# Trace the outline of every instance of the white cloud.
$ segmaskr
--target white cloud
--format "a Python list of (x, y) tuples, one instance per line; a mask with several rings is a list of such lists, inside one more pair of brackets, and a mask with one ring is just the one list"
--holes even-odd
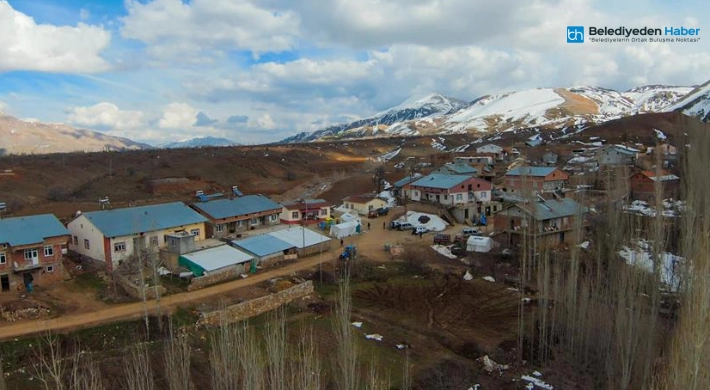
[(74, 107), (69, 110), (67, 118), (68, 122), (80, 126), (89, 127), (94, 129), (117, 130), (130, 130), (143, 128), (147, 127), (145, 121), (146, 115), (140, 111), (128, 111), (119, 109), (115, 104), (107, 102), (101, 102), (92, 106), (84, 107)]
[(107, 70), (110, 66), (99, 54), (109, 45), (111, 38), (110, 33), (101, 27), (88, 25), (81, 23), (74, 27), (43, 24), (38, 24), (30, 17), (13, 9), (7, 1), (0, 0), (0, 72), (16, 70), (30, 70), (52, 72), (86, 73)]
[(199, 111), (188, 104), (173, 102), (164, 108), (162, 115), (157, 124), (160, 129), (185, 129), (193, 126), (197, 121), (197, 115)]
[(276, 124), (269, 114), (265, 114), (248, 123), (251, 127), (255, 127), (261, 129), (270, 130), (276, 128)]
[(293, 48), (298, 32), (299, 19), (292, 11), (278, 12), (272, 9), (260, 8), (255, 1), (211, 0), (197, 0), (187, 3), (180, 0), (155, 0), (145, 3), (135, 0), (126, 0), (128, 15), (122, 19), (121, 35), (125, 37), (139, 40), (147, 44), (150, 53), (156, 57), (176, 60), (178, 56), (204, 55), (208, 57), (221, 56), (225, 50), (248, 50), (256, 53), (287, 50)]
[(81, 10), (80, 8), (79, 16), (81, 20), (85, 20), (89, 18), (91, 16), (90, 11), (84, 8), (82, 8)]

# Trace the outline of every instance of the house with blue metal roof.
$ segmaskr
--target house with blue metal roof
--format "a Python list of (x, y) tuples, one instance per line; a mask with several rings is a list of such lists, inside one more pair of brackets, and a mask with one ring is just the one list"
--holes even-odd
[(528, 195), (537, 194), (544, 192), (557, 191), (562, 190), (566, 185), (569, 178), (569, 174), (558, 168), (553, 166), (518, 166), (508, 171), (504, 178), (504, 186), (508, 192), (515, 193), (527, 193)]
[(549, 199), (539, 197), (534, 201), (524, 201), (513, 205), (496, 213), (494, 219), (495, 230), (500, 233), (504, 233), (509, 244), (521, 243), (526, 236), (531, 244), (535, 238), (537, 245), (541, 246), (565, 243), (573, 243), (581, 239), (581, 235), (588, 224), (586, 217), (589, 210), (571, 198)]
[(469, 175), (478, 176), (478, 169), (466, 163), (460, 162), (455, 162), (453, 163), (447, 163), (433, 170), (431, 173), (443, 174), (456, 175)]
[(62, 255), (66, 253), (69, 239), (69, 232), (55, 216), (49, 214), (0, 219), (0, 292), (32, 291), (35, 286), (45, 285), (63, 279)]
[(252, 230), (264, 226), (271, 226), (280, 224), (282, 206), (263, 195), (248, 195), (231, 199), (221, 199), (192, 204), (191, 207), (202, 215), (207, 218), (208, 222), (206, 226), (208, 237), (218, 238), (248, 230)]
[(128, 259), (133, 255), (149, 252), (156, 252), (167, 245), (167, 236), (171, 234), (186, 232), (195, 236), (195, 240), (204, 240), (206, 218), (180, 201), (169, 203), (117, 209), (112, 209), (82, 213), (67, 225), (72, 237), (68, 248), (81, 255), (105, 263), (109, 273), (123, 261)]

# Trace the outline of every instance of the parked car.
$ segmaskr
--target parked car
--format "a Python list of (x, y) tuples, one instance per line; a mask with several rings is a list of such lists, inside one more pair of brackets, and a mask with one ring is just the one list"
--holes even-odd
[(399, 230), (399, 227), (401, 223), (400, 221), (391, 221), (389, 227), (391, 229), (395, 229)]
[(415, 229), (414, 225), (410, 224), (412, 223), (405, 222), (401, 222), (403, 223), (399, 223), (398, 230), (404, 231), (405, 230), (411, 230)]
[(389, 210), (389, 208), (387, 207), (383, 207), (376, 209), (376, 211), (379, 216), (385, 216), (388, 214)]
[(429, 231), (426, 227), (422, 226), (417, 226), (412, 230), (412, 234), (416, 235), (419, 234), (423, 234), (429, 232)]
[(379, 217), (380, 215), (377, 210), (373, 210), (375, 209), (368, 211), (368, 216), (366, 216), (370, 219)]
[(466, 254), (466, 249), (463, 247), (456, 245), (451, 248), (451, 253), (456, 256), (465, 256)]
[(461, 233), (464, 236), (482, 236), (482, 234), (478, 229), (471, 227), (464, 227)]

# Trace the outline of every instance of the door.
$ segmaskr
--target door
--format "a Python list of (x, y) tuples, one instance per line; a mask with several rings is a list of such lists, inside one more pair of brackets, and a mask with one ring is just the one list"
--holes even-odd
[(464, 210), (464, 219), (466, 219), (466, 221), (469, 217), (469, 210), (470, 209), (466, 208)]
[(32, 292), (33, 290), (33, 281), (34, 279), (31, 272), (25, 272), (23, 275), (23, 282), (25, 287), (28, 292)]
[(5, 274), (4, 275), (0, 275), (0, 282), (1, 290), (4, 292), (9, 291), (10, 289), (9, 275)]

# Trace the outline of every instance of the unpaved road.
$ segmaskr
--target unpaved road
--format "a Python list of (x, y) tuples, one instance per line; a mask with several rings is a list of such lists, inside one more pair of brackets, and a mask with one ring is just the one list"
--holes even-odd
[[(0, 327), (0, 340), (5, 340), (17, 337), (46, 332), (60, 332), (126, 320), (141, 318), (146, 310), (143, 301), (134, 303), (113, 305), (109, 308), (87, 313), (63, 316), (46, 320), (24, 321)], [(319, 256), (309, 257), (283, 267), (277, 268), (252, 275), (245, 279), (240, 279), (194, 291), (166, 296), (161, 299), (160, 305), (161, 311), (169, 310), (237, 289), (253, 285), (281, 276), (316, 267), (322, 259), (324, 263), (331, 260), (335, 253), (331, 251)], [(156, 313), (157, 305), (155, 300), (147, 302), (147, 310), (151, 313)]]
[[(91, 312), (66, 315), (46, 320), (23, 321), (0, 326), (0, 341), (18, 337), (47, 332), (62, 332), (121, 321), (140, 318), (145, 314), (146, 306), (143, 302), (118, 304)], [(160, 306), (161, 311), (171, 311), (180, 306), (187, 306), (201, 300), (214, 298), (237, 289), (258, 284), (271, 279), (314, 268), (321, 262), (326, 263), (334, 261), (340, 251), (339, 242), (334, 240), (333, 249), (320, 255), (305, 258), (285, 266), (268, 270), (252, 275), (245, 279), (240, 279), (194, 291), (166, 296), (161, 299)], [(431, 245), (432, 234), (430, 233), (421, 238), (412, 235), (408, 232), (391, 231), (383, 228), (382, 223), (390, 219), (379, 218), (371, 220), (363, 220), (364, 227), (362, 235), (345, 238), (344, 245), (356, 244), (359, 252), (374, 261), (390, 261), (389, 253), (383, 251), (384, 243), (411, 245)], [(151, 313), (156, 313), (158, 305), (155, 301), (147, 301), (147, 309)], [(366, 229), (369, 221), (372, 229)]]

